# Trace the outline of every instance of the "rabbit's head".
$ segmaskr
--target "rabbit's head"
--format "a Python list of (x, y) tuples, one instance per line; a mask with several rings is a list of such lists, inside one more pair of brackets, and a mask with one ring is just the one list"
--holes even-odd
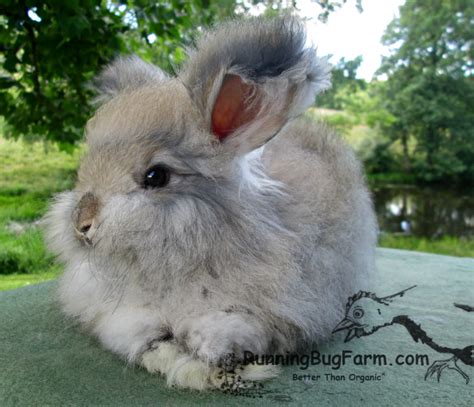
[(244, 169), (242, 158), (274, 137), (287, 121), (303, 112), (313, 101), (316, 93), (329, 86), (329, 69), (325, 61), (316, 58), (314, 50), (305, 48), (305, 36), (302, 24), (294, 18), (285, 17), (270, 20), (256, 19), (230, 22), (202, 36), (177, 77), (171, 77), (136, 57), (119, 58), (97, 78), (101, 106), (86, 128), (88, 151), (82, 162), (75, 191), (60, 194), (47, 216), (48, 236), (51, 246), (67, 264), (87, 260), (101, 269), (117, 269), (117, 264), (126, 264), (126, 270), (159, 270), (175, 273), (191, 271), (202, 265), (210, 267), (219, 258), (228, 265), (237, 250), (242, 258), (257, 258), (265, 251), (264, 242), (258, 235), (262, 223), (278, 232), (282, 227), (271, 213), (278, 210), (278, 197), (284, 193), (278, 184), (268, 179), (258, 169), (258, 156)]

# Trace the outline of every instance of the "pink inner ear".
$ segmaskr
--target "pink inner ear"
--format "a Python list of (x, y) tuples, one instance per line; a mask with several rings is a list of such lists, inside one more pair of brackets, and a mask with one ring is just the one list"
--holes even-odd
[(256, 99), (257, 94), (253, 85), (245, 83), (240, 76), (228, 74), (224, 77), (221, 89), (218, 95), (212, 113), (211, 122), (212, 131), (217, 138), (221, 141), (240, 127), (249, 123), (254, 120), (258, 113), (260, 105)]

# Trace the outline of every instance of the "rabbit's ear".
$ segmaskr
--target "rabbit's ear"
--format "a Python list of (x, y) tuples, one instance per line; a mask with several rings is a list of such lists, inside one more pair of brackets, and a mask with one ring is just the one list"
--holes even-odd
[(240, 155), (261, 146), (276, 134), (288, 120), (300, 114), (314, 102), (315, 95), (330, 86), (330, 67), (326, 61), (318, 58), (314, 49), (305, 47), (305, 32), (303, 24), (296, 18), (287, 16), (273, 19), (262, 19), (238, 20), (223, 25), (215, 31), (208, 32), (199, 40), (195, 50), (190, 51), (190, 57), (179, 77), (188, 89), (193, 100), (201, 112), (208, 130), (224, 144)]
[(137, 56), (134, 55), (126, 57), (121, 57), (117, 58), (100, 73), (94, 80), (94, 85), (99, 94), (94, 101), (97, 103), (105, 103), (120, 93), (127, 90), (131, 90), (154, 83), (166, 80), (167, 76), (164, 72), (157, 67), (145, 62)]

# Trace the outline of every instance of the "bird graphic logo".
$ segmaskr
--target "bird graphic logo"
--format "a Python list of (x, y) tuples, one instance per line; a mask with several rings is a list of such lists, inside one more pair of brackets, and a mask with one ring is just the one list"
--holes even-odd
[[(355, 338), (371, 335), (380, 329), (396, 324), (404, 326), (414, 341), (422, 343), (439, 353), (452, 356), (446, 359), (434, 361), (427, 370), (424, 378), (426, 380), (436, 374), (439, 383), (443, 370), (450, 369), (458, 372), (468, 384), (470, 380), (468, 375), (458, 366), (458, 361), (469, 366), (474, 366), (474, 344), (461, 349), (442, 346), (438, 344), (414, 321), (408, 315), (395, 315), (389, 308), (392, 302), (396, 299), (404, 296), (407, 291), (416, 287), (416, 285), (385, 297), (378, 297), (375, 293), (360, 291), (347, 299), (345, 316), (333, 330), (333, 334), (342, 331), (347, 331), (344, 342), (348, 342)], [(474, 307), (455, 303), (454, 306), (468, 312), (474, 311)]]

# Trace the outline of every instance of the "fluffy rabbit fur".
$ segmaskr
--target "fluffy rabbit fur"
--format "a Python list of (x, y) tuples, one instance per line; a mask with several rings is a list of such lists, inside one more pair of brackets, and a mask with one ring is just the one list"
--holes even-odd
[[(88, 152), (82, 161), (75, 190), (59, 194), (46, 217), (48, 245), (66, 266), (59, 290), (63, 310), (98, 337), (105, 347), (134, 363), (166, 375), (169, 384), (198, 389), (218, 387), (236, 368), (227, 355), (234, 354), (237, 362), (245, 350), (258, 354), (293, 352), (307, 343), (324, 341), (344, 314), (345, 299), (371, 281), (377, 226), (359, 163), (350, 149), (326, 127), (304, 118), (296, 118), (313, 102), (316, 94), (329, 87), (329, 65), (306, 46), (303, 24), (292, 17), (269, 19), (260, 18), (227, 23), (203, 35), (176, 78), (170, 76), (134, 57), (118, 59), (98, 77), (101, 106), (86, 127)], [(249, 365), (240, 369), (238, 379), (260, 380), (274, 375), (273, 368)], [(169, 173), (169, 182), (160, 187), (145, 187), (146, 173), (158, 164)]]

